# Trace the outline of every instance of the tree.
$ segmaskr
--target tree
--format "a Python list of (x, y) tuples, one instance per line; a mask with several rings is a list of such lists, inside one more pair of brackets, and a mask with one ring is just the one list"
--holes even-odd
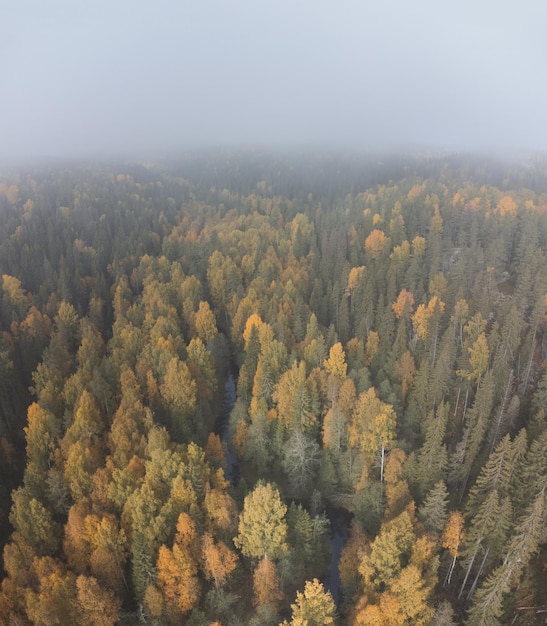
[(162, 545), (159, 551), (157, 563), (157, 579), (170, 611), (175, 616), (184, 615), (197, 605), (200, 594), (200, 586), (198, 576), (198, 565), (194, 555), (197, 536), (195, 525), (191, 518), (186, 514), (180, 514), (177, 526), (177, 534), (172, 550)]
[(90, 512), (88, 502), (79, 502), (72, 505), (68, 513), (68, 518), (64, 528), (63, 550), (66, 557), (68, 566), (78, 574), (83, 574), (88, 570), (92, 547), (88, 537), (85, 521)]
[(294, 430), (286, 444), (282, 461), (282, 465), (289, 479), (289, 483), (292, 490), (295, 494), (306, 494), (312, 482), (315, 478), (320, 464), (320, 448), (317, 442), (309, 436), (299, 430)]
[(412, 499), (409, 490), (404, 470), (407, 459), (405, 452), (399, 448), (395, 448), (391, 450), (386, 462), (384, 472), (386, 504), (384, 514), (385, 519), (390, 519), (397, 516), (411, 503)]
[[(434, 612), (427, 604), (427, 600), (431, 590), (431, 586), (427, 584), (420, 571), (415, 565), (411, 564), (402, 569), (400, 574), (389, 586), (389, 593), (392, 594), (398, 606), (397, 615), (397, 623), (402, 624), (411, 624), (414, 626), (428, 626), (433, 616)], [(379, 605), (382, 609), (382, 598)]]
[(383, 231), (381, 231), (378, 229), (374, 229), (370, 233), (365, 240), (365, 249), (367, 253), (371, 259), (375, 260), (379, 259), (386, 245), (386, 237)]
[(70, 353), (74, 353), (79, 341), (79, 317), (73, 305), (63, 300), (59, 305), (58, 311), (54, 318), (56, 332), (62, 344)]
[(345, 413), (338, 407), (334, 407), (327, 412), (323, 421), (323, 427), (322, 436), (324, 448), (332, 450), (337, 456), (343, 447), (345, 448), (347, 443), (347, 421)]
[(517, 214), (517, 205), (515, 201), (511, 196), (505, 195), (500, 199), (495, 208), (495, 212), (501, 216), (509, 215), (513, 217)]
[(452, 575), (456, 562), (456, 560), (460, 554), (459, 549), (464, 537), (464, 520), (463, 515), (457, 511), (451, 513), (444, 529), (442, 540), (442, 547), (447, 549), (453, 558), (445, 580), (445, 584), (450, 585)]
[(365, 365), (370, 365), (372, 361), (379, 351), (379, 333), (375, 331), (370, 331), (367, 337), (367, 340), (365, 346), (365, 352), (367, 361)]
[(403, 316), (409, 317), (412, 311), (412, 308), (414, 304), (414, 298), (411, 292), (407, 291), (406, 289), (402, 289), (398, 296), (396, 301), (392, 305), (393, 310), (398, 320)]
[(256, 328), (261, 348), (264, 348), (266, 344), (273, 340), (273, 332), (271, 326), (268, 324), (263, 322), (261, 318), (258, 314), (254, 313), (248, 317), (243, 333), (243, 337), (245, 344), (245, 350), (248, 350), (253, 328)]
[(12, 495), (13, 503), (9, 518), (11, 524), (38, 556), (55, 554), (60, 542), (61, 534), (59, 526), (48, 509), (38, 500), (30, 495), (27, 489), (23, 486), (14, 491)]
[(114, 515), (105, 514), (101, 517), (94, 515), (89, 515), (85, 520), (86, 537), (93, 550), (90, 555), (91, 571), (93, 575), (103, 587), (115, 591), (120, 597), (127, 586), (124, 573), (127, 556), (127, 543), (124, 530), (119, 528), (119, 522)]
[(202, 538), (202, 560), (204, 572), (207, 579), (212, 579), (217, 589), (225, 584), (228, 578), (235, 568), (237, 564), (237, 555), (232, 551), (221, 541), (215, 542), (211, 533), (205, 533)]
[(93, 476), (102, 463), (102, 457), (101, 450), (98, 445), (91, 444), (90, 440), (79, 440), (68, 447), (67, 455), (64, 467), (64, 477), (66, 484), (69, 489), (74, 502), (90, 497), (93, 485)]
[(447, 504), (448, 506), (448, 493), (444, 481), (440, 480), (430, 491), (427, 495), (423, 503), (418, 510), (418, 516), (428, 532), (433, 532), (440, 534), (444, 527), (448, 517)]
[(295, 603), (291, 605), (292, 613), (292, 619), (291, 624), (297, 625), (318, 626), (330, 626), (334, 624), (336, 609), (335, 604), (330, 592), (324, 590), (323, 585), (316, 578), (311, 581), (306, 581), (303, 592), (297, 592)]
[(25, 293), (22, 287), (21, 281), (16, 277), (5, 274), (1, 276), (2, 296), (2, 313), (3, 321), (6, 327), (10, 326), (12, 322), (21, 322), (24, 318), (29, 305), (29, 297)]
[(485, 626), (496, 626), (503, 612), (503, 596), (510, 591), (511, 585), (516, 583), (527, 564), (532, 554), (547, 537), (545, 522), (546, 508), (545, 485), (519, 520), (502, 564), (494, 570), (484, 582), (475, 595), (469, 613), (468, 624), (485, 624)]
[(526, 451), (527, 443), (526, 431), (522, 429), (512, 442), (509, 434), (505, 436), (490, 455), (483, 466), (475, 483), (470, 490), (466, 505), (466, 509), (470, 516), (474, 515), (491, 492), (496, 491), (502, 496), (512, 495), (512, 489), (518, 469), (521, 465)]
[(104, 427), (104, 422), (98, 406), (95, 399), (87, 390), (83, 390), (77, 401), (72, 423), (66, 432), (62, 446), (69, 446), (77, 441), (88, 440), (94, 442), (98, 440), (102, 434)]
[(390, 580), (395, 579), (400, 573), (404, 564), (408, 560), (416, 538), (408, 511), (404, 510), (398, 517), (383, 524), (379, 533), (371, 545), (370, 553), (365, 555), (360, 562), (359, 571), (362, 577), (365, 590), (378, 591), (383, 590)]
[(354, 315), (355, 311), (355, 307), (354, 294), (362, 282), (365, 271), (365, 266), (361, 266), (357, 267), (352, 267), (349, 272), (348, 277), (345, 293), (346, 296), (349, 296), (350, 300), (349, 313)]
[(435, 554), (436, 544), (426, 536), (416, 537), (409, 512), (405, 510), (398, 517), (383, 524), (379, 533), (371, 545), (370, 552), (361, 559), (359, 570), (363, 578), (364, 588), (364, 608), (357, 604), (355, 623), (360, 624), (376, 623), (387, 626), (394, 624), (419, 624), (425, 626), (430, 622), (433, 612), (427, 601), (437, 581), (438, 558)]
[(176, 439), (183, 439), (191, 436), (193, 429), (191, 426), (191, 420), (197, 404), (197, 390), (196, 383), (193, 379), (186, 363), (182, 362), (178, 358), (174, 357), (168, 363), (164, 379), (160, 388), (161, 393), (172, 413), (172, 420), (173, 434)]
[(345, 359), (345, 354), (341, 343), (338, 342), (331, 347), (328, 359), (326, 359), (324, 365), (325, 369), (328, 373), (336, 378), (341, 382), (346, 377), (347, 367)]
[(418, 307), (412, 318), (413, 325), (417, 336), (429, 344), (431, 364), (435, 363), (439, 330), (440, 321), (445, 309), (445, 303), (436, 295), (429, 300), (427, 306), (421, 303)]
[(395, 363), (395, 374), (401, 385), (401, 394), (403, 401), (412, 387), (412, 386), (416, 372), (416, 368), (414, 360), (410, 352), (407, 349)]
[(454, 611), (452, 605), (447, 601), (443, 601), (437, 606), (434, 617), (429, 626), (456, 626), (454, 619)]
[(195, 324), (198, 337), (206, 344), (213, 340), (217, 333), (216, 320), (213, 313), (210, 308), (209, 303), (205, 301), (200, 301), (198, 310), (195, 315)]
[(254, 602), (255, 606), (260, 607), (264, 606), (269, 608), (273, 612), (277, 611), (280, 602), (283, 598), (280, 582), (275, 563), (267, 559), (262, 559), (259, 563), (253, 574), (253, 580)]
[(483, 331), (477, 338), (470, 347), (468, 347), (470, 371), (460, 370), (456, 371), (458, 375), (471, 381), (480, 382), (488, 366), (490, 354), (485, 333)]
[(141, 458), (145, 456), (146, 437), (153, 423), (152, 413), (150, 408), (144, 406), (141, 392), (134, 374), (131, 370), (125, 368), (120, 377), (122, 395), (120, 404), (113, 417), (108, 441), (111, 457), (117, 467), (125, 468), (135, 455)]
[(466, 588), (467, 582), (478, 557), (482, 555), (482, 559), (476, 571), (475, 580), (472, 584), (467, 597), (469, 599), (472, 595), (487, 563), (488, 558), (492, 559), (504, 546), (511, 523), (512, 513), (511, 500), (507, 497), (500, 497), (498, 490), (493, 490), (486, 497), (477, 511), (471, 519), (462, 550), (466, 566), (466, 572), (460, 588), (458, 598), (461, 598)]
[(203, 503), (203, 512), (206, 526), (208, 530), (216, 536), (231, 537), (237, 531), (238, 516), (237, 505), (233, 498), (226, 492), (218, 488), (207, 489)]
[(234, 539), (234, 543), (242, 552), (246, 556), (254, 558), (275, 559), (282, 555), (287, 549), (286, 539), (287, 535), (287, 523), (285, 517), (288, 508), (283, 503), (277, 489), (268, 483), (259, 483), (252, 492), (245, 497), (243, 509), (239, 519), (238, 535)]
[(121, 600), (110, 590), (101, 587), (95, 578), (81, 575), (76, 579), (77, 595), (78, 602), (81, 612), (82, 623), (89, 624), (93, 626), (114, 626), (118, 621), (120, 617)]
[(295, 361), (290, 369), (281, 376), (272, 397), (277, 404), (278, 416), (289, 432), (295, 430), (310, 431), (316, 423), (316, 408), (313, 396), (307, 384), (305, 362), (300, 360), (299, 364)]
[(29, 406), (27, 414), (27, 425), (24, 430), (26, 437), (26, 451), (28, 460), (36, 464), (41, 472), (46, 473), (52, 464), (54, 452), (57, 447), (60, 433), (60, 424), (53, 414), (43, 408), (38, 403), (34, 403)]
[(366, 453), (373, 455), (380, 453), (381, 459), (380, 477), (382, 482), (386, 450), (390, 449), (395, 437), (396, 415), (392, 406), (380, 400), (375, 389), (371, 387), (365, 392), (361, 393), (356, 404), (350, 429), (350, 443), (353, 447), (358, 446)]
[(445, 472), (448, 460), (448, 454), (444, 440), (448, 418), (448, 414), (449, 408), (448, 404), (441, 403), (437, 409), (435, 418), (431, 413), (427, 421), (425, 440), (417, 455), (413, 476), (421, 496), (422, 496), (432, 488), (434, 484), (445, 478)]
[(60, 624), (77, 624), (79, 615), (77, 599), (77, 592), (74, 575), (66, 570), (62, 564), (50, 557), (43, 557), (34, 561), (33, 568), (38, 583), (36, 591), (29, 589), (26, 594), (26, 611), (31, 623), (41, 626), (56, 626)]
[(451, 474), (453, 482), (459, 480), (462, 485), (462, 493), (465, 491), (472, 469), (480, 450), (485, 435), (487, 431), (489, 418), (491, 413), (494, 400), (494, 373), (490, 370), (486, 374), (476, 394), (472, 408), (466, 414), (466, 424), (462, 440), (457, 446), (455, 455), (451, 460), (452, 470)]

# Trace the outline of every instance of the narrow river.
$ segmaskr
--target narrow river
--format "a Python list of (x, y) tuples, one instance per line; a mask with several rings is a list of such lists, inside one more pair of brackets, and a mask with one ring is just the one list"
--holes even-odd
[(341, 600), (341, 581), (338, 566), (342, 550), (345, 545), (348, 538), (348, 531), (351, 518), (351, 514), (344, 509), (327, 507), (326, 514), (330, 521), (331, 539), (331, 546), (332, 554), (325, 578), (324, 585), (326, 589), (330, 591), (333, 598), (338, 607)]
[(236, 385), (234, 377), (231, 370), (225, 383), (223, 410), (220, 427), (220, 438), (225, 447), (225, 460), (226, 464), (225, 471), (225, 476), (233, 487), (239, 482), (240, 476), (239, 468), (235, 456), (231, 450), (230, 443), (229, 428), (230, 415), (236, 401)]
[[(348, 538), (348, 530), (352, 514), (342, 508), (327, 507), (326, 514), (330, 521), (331, 548), (332, 554), (327, 570), (324, 582), (326, 589), (330, 591), (335, 602), (338, 606), (341, 600), (341, 584), (338, 566), (342, 550)], [(231, 485), (236, 486), (241, 477), (237, 460), (230, 448), (229, 424), (231, 412), (236, 402), (236, 381), (231, 371), (225, 384), (223, 412), (220, 424), (220, 438), (225, 447), (225, 459), (226, 463), (225, 474)]]

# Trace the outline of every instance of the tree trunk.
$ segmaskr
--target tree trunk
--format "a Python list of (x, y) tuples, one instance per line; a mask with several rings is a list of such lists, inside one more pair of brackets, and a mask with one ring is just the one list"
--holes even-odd
[(465, 576), (458, 595), (458, 600), (461, 599), (464, 589), (466, 584), (472, 567), (478, 551), (480, 545), (480, 541), (478, 541), (476, 547), (475, 551), (469, 562)]
[(454, 554), (452, 562), (445, 578), (444, 585), (445, 586), (450, 585), (451, 581), (451, 579), (455, 566), (457, 558), (456, 554), (455, 556)]
[(472, 597), (475, 591), (477, 586), (478, 580), (483, 570), (489, 551), (490, 548), (487, 548), (479, 569), (476, 576), (472, 586), (467, 596), (467, 600), (469, 601)]

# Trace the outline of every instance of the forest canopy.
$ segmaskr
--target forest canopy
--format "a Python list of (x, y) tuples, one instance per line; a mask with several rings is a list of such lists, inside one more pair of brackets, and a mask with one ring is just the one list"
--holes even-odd
[(3, 624), (300, 625), (343, 624), (412, 625), (541, 624), (547, 610), (546, 494), (547, 462), (547, 160), (537, 155), (517, 163), (470, 155), (372, 155), (252, 151), (205, 152), (152, 163), (40, 164), (0, 176), (0, 520), (3, 542), (0, 620)]

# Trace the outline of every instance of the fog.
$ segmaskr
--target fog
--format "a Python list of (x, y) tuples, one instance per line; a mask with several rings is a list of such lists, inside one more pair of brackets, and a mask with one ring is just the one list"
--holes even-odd
[(509, 151), (516, 148), (547, 150), (547, 82), (544, 75), (547, 62), (547, 4), (542, 0), (447, 0), (328, 0), (96, 0), (89, 2), (66, 0), (7, 0), (3, 7), (3, 36), (0, 42), (2, 77), (0, 84), (0, 157), (4, 159), (47, 156), (64, 157), (159, 154), (207, 146), (283, 145), (348, 146), (365, 150), (420, 146)]

